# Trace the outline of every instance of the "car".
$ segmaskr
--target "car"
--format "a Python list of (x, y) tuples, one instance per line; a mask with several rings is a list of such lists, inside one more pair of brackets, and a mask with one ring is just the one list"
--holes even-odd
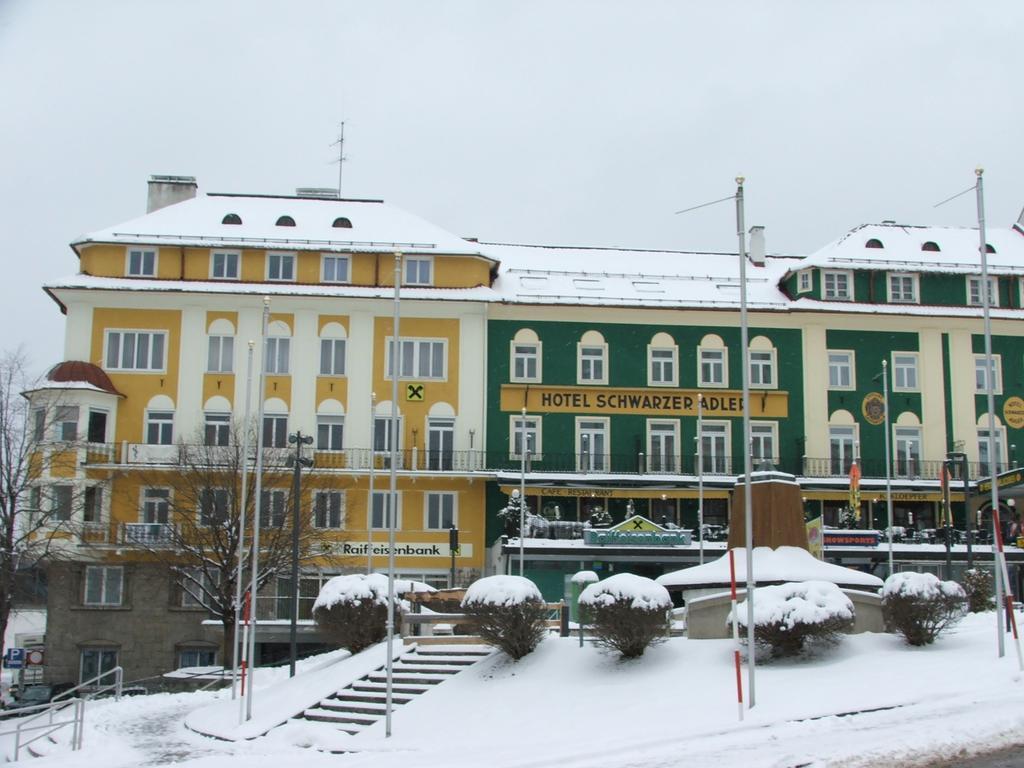
[(56, 696), (74, 687), (74, 683), (37, 684), (28, 685), (24, 689), (19, 691), (14, 701), (6, 705), (6, 709), (20, 709), (48, 703)]

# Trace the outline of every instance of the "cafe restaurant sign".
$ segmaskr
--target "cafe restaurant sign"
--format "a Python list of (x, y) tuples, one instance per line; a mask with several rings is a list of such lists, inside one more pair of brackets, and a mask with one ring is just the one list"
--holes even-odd
[(690, 530), (664, 528), (639, 515), (635, 515), (608, 529), (584, 529), (584, 544), (592, 546), (663, 546), (690, 545), (692, 538)]
[[(743, 413), (742, 391), (729, 390), (696, 390), (665, 388), (560, 387), (553, 386), (501, 385), (501, 410), (508, 412), (518, 412), (524, 407), (530, 412), (553, 413), (582, 413), (596, 415), (630, 414), (676, 416), (696, 416), (698, 412), (698, 399), (703, 397), (703, 416), (708, 417), (741, 417)], [(788, 392), (766, 391), (752, 391), (750, 398), (750, 416), (784, 418), (788, 416)]]

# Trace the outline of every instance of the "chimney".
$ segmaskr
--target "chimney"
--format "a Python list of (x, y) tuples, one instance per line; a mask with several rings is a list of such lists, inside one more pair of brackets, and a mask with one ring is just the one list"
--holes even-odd
[(749, 261), (756, 266), (765, 266), (765, 243), (764, 226), (756, 225), (751, 227), (749, 231), (750, 239), (748, 251)]
[(153, 175), (148, 179), (147, 213), (196, 197), (197, 183), (194, 176)]

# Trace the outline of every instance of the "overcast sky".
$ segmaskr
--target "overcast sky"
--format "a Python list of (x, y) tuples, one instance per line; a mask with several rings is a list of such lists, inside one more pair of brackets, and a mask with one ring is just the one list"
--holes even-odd
[(345, 120), (344, 196), (380, 197), (461, 235), (508, 242), (735, 250), (733, 211), (727, 204), (676, 217), (676, 210), (731, 194), (737, 173), (747, 176), (747, 222), (765, 225), (769, 252), (809, 253), (861, 223), (891, 219), (910, 224), (975, 225), (972, 195), (936, 209), (932, 205), (972, 184), (975, 165), (984, 165), (989, 226), (1010, 226), (1024, 205), (1024, 155), (1021, 151), (1024, 4), (1017, 0), (974, 2), (780, 2), (427, 1), (267, 0), (0, 0), (0, 241), (7, 270), (0, 287), (5, 350), (23, 343), (40, 369), (62, 358), (63, 318), (40, 286), (77, 270), (71, 239), (144, 213), (147, 177), (152, 173), (195, 175), (202, 191), (292, 194), (297, 186), (337, 186), (334, 139)]

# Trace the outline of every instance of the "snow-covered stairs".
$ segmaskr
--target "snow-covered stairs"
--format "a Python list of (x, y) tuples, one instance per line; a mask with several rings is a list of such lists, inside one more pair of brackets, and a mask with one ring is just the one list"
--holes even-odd
[[(392, 673), (392, 708), (405, 704), (470, 666), (494, 653), (491, 648), (479, 647), (410, 646), (394, 661)], [(333, 724), (340, 730), (353, 735), (384, 718), (386, 714), (386, 692), (387, 676), (386, 667), (382, 666), (304, 711), (300, 717), (306, 720)]]

